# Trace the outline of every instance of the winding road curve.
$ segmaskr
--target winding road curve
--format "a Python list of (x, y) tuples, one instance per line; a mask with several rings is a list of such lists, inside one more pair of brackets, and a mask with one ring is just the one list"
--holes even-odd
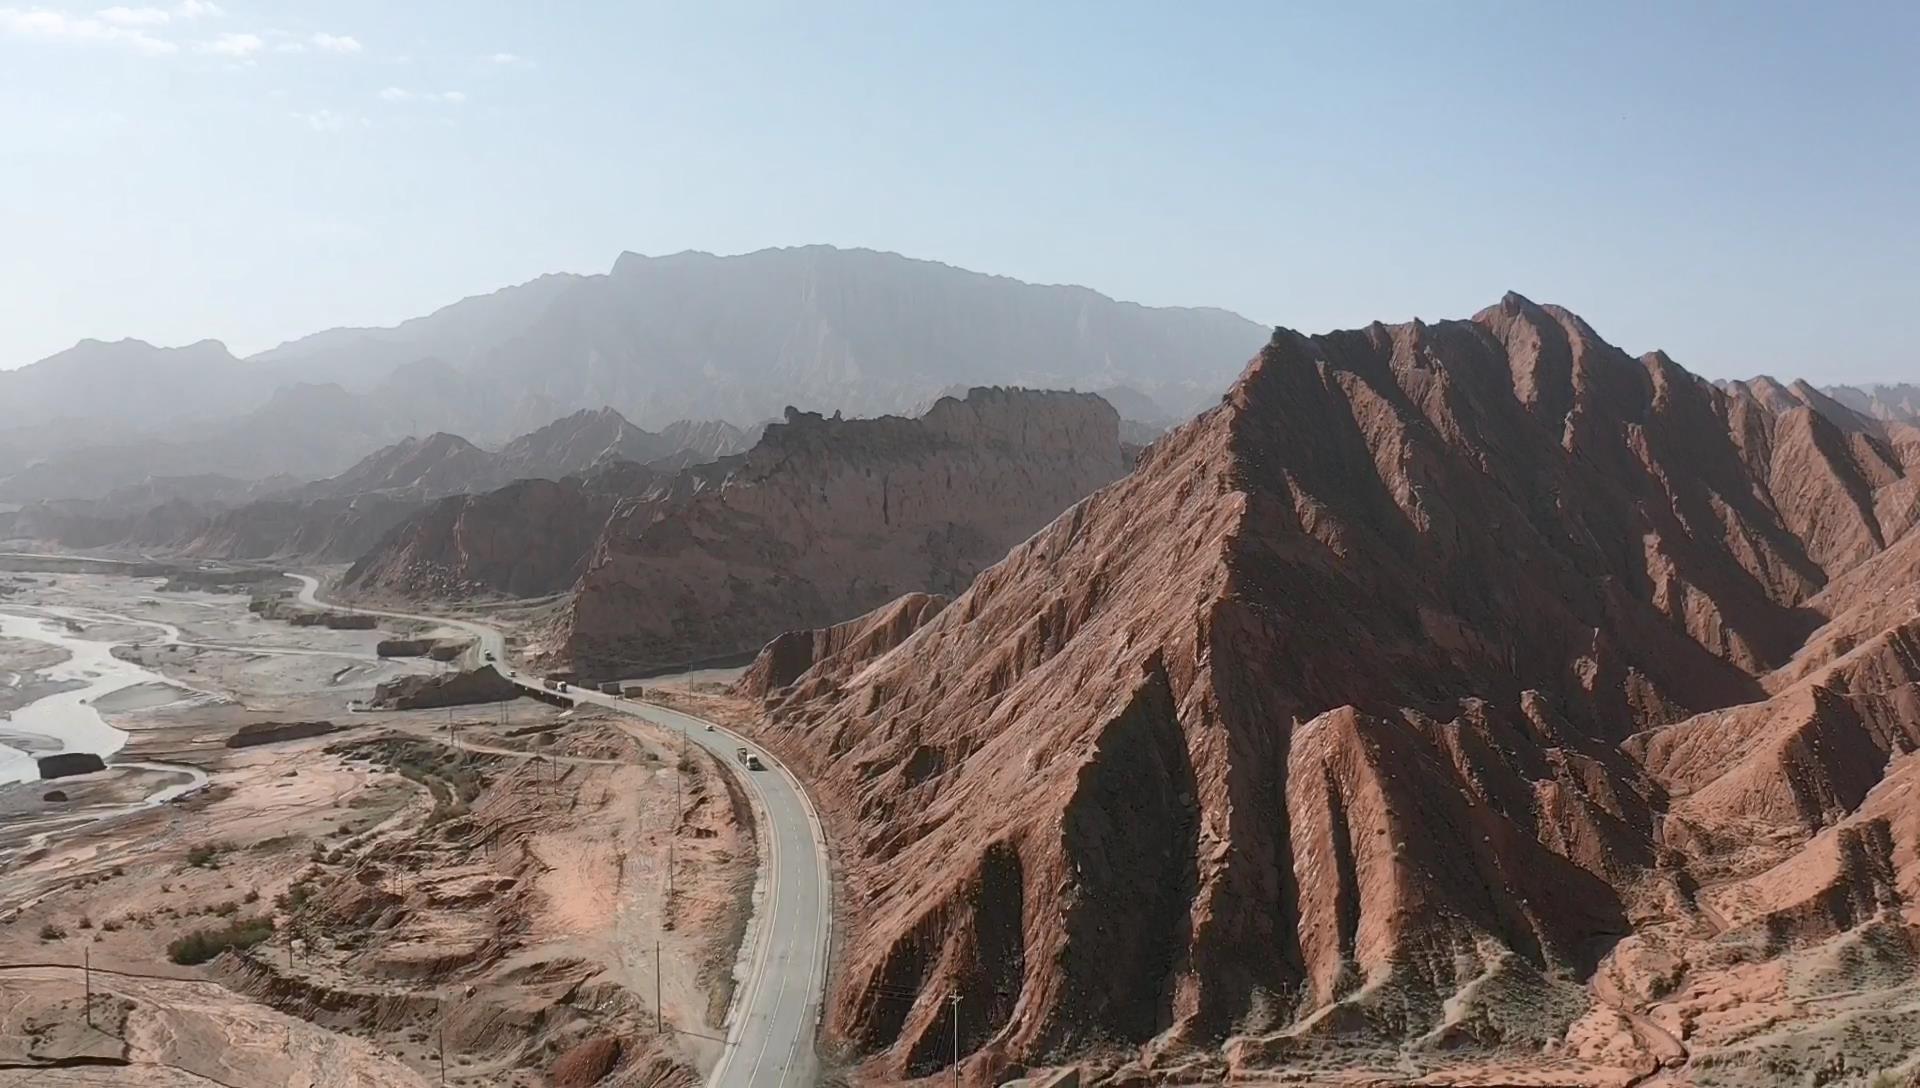
[[(706, 1080), (709, 1088), (797, 1088), (814, 1083), (814, 1039), (819, 1021), (829, 950), (831, 917), (829, 857), (819, 817), (797, 779), (765, 750), (715, 723), (669, 709), (577, 688), (567, 693), (578, 702), (606, 707), (682, 733), (730, 766), (736, 766), (736, 748), (745, 747), (759, 755), (767, 769), (759, 772), (740, 771), (738, 776), (762, 812), (760, 839), (766, 846), (746, 958), (749, 967), (736, 992), (725, 1048)], [(431, 623), (471, 633), (481, 653), (492, 653), (516, 685), (541, 691), (541, 682), (508, 665), (504, 635), (495, 628), (465, 620), (352, 607), (320, 600), (318, 579), (290, 571), (287, 575), (303, 583), (298, 599), (309, 606)]]

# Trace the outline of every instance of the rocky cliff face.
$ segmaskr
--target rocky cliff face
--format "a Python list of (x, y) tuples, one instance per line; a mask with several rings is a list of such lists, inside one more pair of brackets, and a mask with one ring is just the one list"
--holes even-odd
[[(1702, 1006), (1756, 931), (1768, 956), (1892, 911), (1920, 921), (1915, 821), (1884, 812), (1888, 761), (1920, 746), (1920, 612), (1906, 588), (1920, 571), (1919, 434), (1788, 386), (1715, 388), (1659, 353), (1629, 358), (1571, 313), (1511, 296), (1468, 321), (1382, 326), (1312, 337), (1279, 330), (1222, 404), (1152, 445), (1132, 474), (1074, 505), (927, 620), (884, 612), (844, 629), (896, 632), (856, 650), (845, 637), (768, 648), (750, 690), (768, 698), (767, 741), (811, 781), (842, 843), (850, 927), (826, 1027), (888, 1081), (945, 1070), (956, 1027), (969, 1082), (1118, 1045), (1144, 1079), (1226, 1077), (1283, 1063), (1374, 1060), (1395, 1075), (1509, 1047), (1591, 1071), (1673, 1059), (1645, 1004), (1615, 983), (1655, 956), (1679, 964), (1670, 1001)], [(1692, 1045), (1746, 1046), (1736, 1032), (1705, 1026)], [(656, 582), (627, 607), (672, 593)]]
[(622, 503), (612, 517), (553, 636), (551, 649), (585, 674), (617, 674), (750, 652), (782, 630), (830, 625), (910, 591), (954, 593), (1013, 545), (1077, 499), (1125, 472), (1114, 411), (1092, 395), (982, 388), (962, 400), (944, 399), (920, 418), (841, 419), (790, 411), (745, 457), (681, 475), (663, 494)]

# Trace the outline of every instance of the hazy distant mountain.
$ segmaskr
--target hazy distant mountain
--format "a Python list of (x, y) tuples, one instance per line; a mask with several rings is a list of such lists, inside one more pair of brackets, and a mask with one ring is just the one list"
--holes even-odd
[[(151, 476), (94, 498), (32, 501), (0, 522), (0, 538), (37, 541), (71, 547), (174, 551), (207, 558), (307, 557), (331, 561), (354, 558), (395, 524), (431, 502), (446, 496), (489, 491), (523, 479), (584, 479), (590, 492), (614, 494), (629, 480), (644, 480), (743, 451), (753, 443), (748, 433), (724, 423), (680, 421), (658, 435), (639, 428), (609, 408), (579, 412), (509, 441), (496, 453), (444, 431), (385, 445), (328, 478), (307, 482), (281, 475), (257, 482), (219, 475)], [(326, 385), (290, 394), (322, 404), (354, 403), (354, 396)], [(133, 471), (141, 462), (124, 447), (114, 447), (115, 468)], [(51, 469), (44, 463), (20, 476), (29, 483)], [(110, 459), (106, 450), (92, 450), (87, 464)]]
[(356, 388), (372, 387), (403, 365), (431, 359), (458, 370), (470, 370), (502, 344), (521, 336), (560, 297), (592, 277), (554, 273), (486, 295), (469, 298), (390, 328), (336, 328), (307, 336), (253, 356), (251, 360), (287, 373), (302, 372)]
[(1920, 424), (1920, 387), (1906, 382), (1888, 385), (1876, 384), (1863, 388), (1845, 385), (1822, 387), (1821, 391), (1847, 407), (1870, 417), (1887, 421)]
[(422, 438), (410, 437), (375, 451), (338, 475), (297, 488), (286, 496), (308, 500), (372, 494), (406, 495), (422, 499), (490, 490), (520, 479), (557, 479), (584, 475), (609, 462), (696, 464), (745, 450), (745, 432), (724, 423), (679, 421), (660, 434), (639, 428), (611, 408), (580, 411), (507, 442), (496, 452), (483, 449), (460, 436), (441, 432)]
[(742, 427), (781, 417), (787, 406), (858, 416), (909, 413), (947, 388), (996, 385), (1110, 391), (1129, 418), (1175, 421), (1212, 402), (1267, 337), (1267, 329), (1223, 310), (1143, 307), (1072, 286), (1039, 286), (887, 253), (815, 246), (724, 257), (692, 252), (657, 258), (625, 253), (605, 275), (553, 275), (460, 302), (389, 329), (331, 329), (239, 361), (212, 340), (181, 349), (88, 341), (32, 366), (0, 374), (0, 502), (99, 496), (153, 474), (333, 476), (369, 449), (405, 436), (447, 431), (489, 445), (567, 413), (606, 406), (645, 428), (684, 419), (725, 420)]
[[(128, 433), (104, 422), (74, 426), (75, 431), (96, 435), (95, 443), (55, 449), (30, 440), (25, 464), (0, 467), (0, 501), (29, 502), (43, 499), (98, 498), (152, 476), (222, 475), (249, 480), (285, 474), (303, 480), (336, 474), (372, 449), (405, 434), (406, 413), (370, 413), (365, 399), (332, 385), (289, 385), (263, 395), (264, 402), (246, 412), (221, 419), (179, 424), (166, 434)], [(0, 422), (13, 419), (10, 409), (0, 404)]]
[[(1220, 309), (1151, 308), (1120, 302), (1083, 287), (1033, 285), (888, 253), (815, 246), (723, 257), (693, 251), (659, 258), (624, 253), (608, 275), (548, 277), (463, 302), (391, 329), (334, 330), (283, 345), (253, 359), (346, 384), (406, 362), (432, 357), (482, 386), (545, 397), (561, 411), (609, 404), (645, 427), (681, 418), (720, 418), (743, 424), (779, 417), (788, 405), (861, 415), (908, 412), (949, 386), (994, 384), (1094, 390), (1124, 385), (1156, 405), (1164, 417), (1181, 418), (1213, 400), (1265, 340), (1268, 329)], [(476, 419), (463, 428), (470, 434), (498, 427)]]
[(182, 348), (162, 348), (131, 339), (112, 343), (84, 339), (74, 347), (33, 364), (0, 373), (0, 428), (31, 427), (57, 423), (127, 430), (145, 430), (237, 414), (262, 402), (276, 383), (271, 376), (233, 356), (219, 341), (207, 340)]
[(619, 460), (643, 463), (673, 454), (678, 448), (663, 435), (640, 429), (611, 408), (604, 407), (596, 410), (583, 410), (509, 442), (497, 455), (502, 469), (514, 479), (531, 478), (557, 479), (579, 473), (602, 461)]
[(759, 440), (769, 420), (744, 428), (717, 420), (682, 420), (668, 424), (659, 435), (677, 452), (671, 456), (682, 460), (683, 465), (715, 460), (751, 449)]
[(371, 454), (340, 475), (298, 488), (292, 495), (304, 499), (328, 497), (339, 498), (372, 493), (405, 493), (423, 497), (434, 497), (494, 484), (498, 471), (498, 458), (459, 436), (441, 432), (422, 438), (408, 438)]

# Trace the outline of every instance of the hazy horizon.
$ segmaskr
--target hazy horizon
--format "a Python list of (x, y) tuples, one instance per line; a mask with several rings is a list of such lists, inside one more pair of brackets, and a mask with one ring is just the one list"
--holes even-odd
[(1920, 15), (1895, 5), (1856, 4), (1846, 20), (1780, 5), (1614, 13), (1385, 5), (1364, 11), (1227, 6), (1176, 15), (1142, 6), (931, 12), (849, 7), (807, 14), (758, 5), (721, 12), (592, 5), (563, 21), (497, 5), (336, 3), (321, 17), (288, 2), (0, 7), (0, 119), (8, 128), (0, 283), (16, 316), (0, 333), (0, 368), (19, 367), (91, 338), (177, 345), (215, 338), (243, 356), (328, 327), (384, 326), (551, 272), (604, 273), (620, 251), (740, 253), (802, 243), (871, 248), (1037, 283), (1075, 284), (1146, 306), (1211, 306), (1312, 333), (1388, 319), (1464, 317), (1510, 290), (1575, 309), (1628, 351), (1664, 349), (1697, 373), (1867, 384), (1917, 376), (1896, 320), (1916, 295), (1920, 160), (1908, 111), (1920, 80), (1903, 60), (1920, 37)]

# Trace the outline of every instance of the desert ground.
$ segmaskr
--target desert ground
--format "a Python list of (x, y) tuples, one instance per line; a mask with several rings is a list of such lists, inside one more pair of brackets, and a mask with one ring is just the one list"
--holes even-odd
[[(378, 640), (419, 630), (353, 631), (294, 626), (249, 612), (247, 593), (167, 592), (156, 578), (32, 573), (0, 605), (10, 616), (59, 620), (64, 636), (117, 645), (113, 654), (163, 677), (99, 696), (93, 707), (128, 739), (104, 773), (0, 787), (0, 1084), (410, 1085), (447, 1084), (693, 1084), (717, 1055), (753, 889), (756, 853), (749, 802), (711, 758), (644, 722), (528, 702), (402, 712), (360, 712), (376, 682), (445, 666), (421, 659), (380, 659)], [(55, 681), (68, 656), (28, 637), (0, 642), (0, 697), (10, 711), (83, 681)], [(242, 728), (268, 742), (228, 746)]]

